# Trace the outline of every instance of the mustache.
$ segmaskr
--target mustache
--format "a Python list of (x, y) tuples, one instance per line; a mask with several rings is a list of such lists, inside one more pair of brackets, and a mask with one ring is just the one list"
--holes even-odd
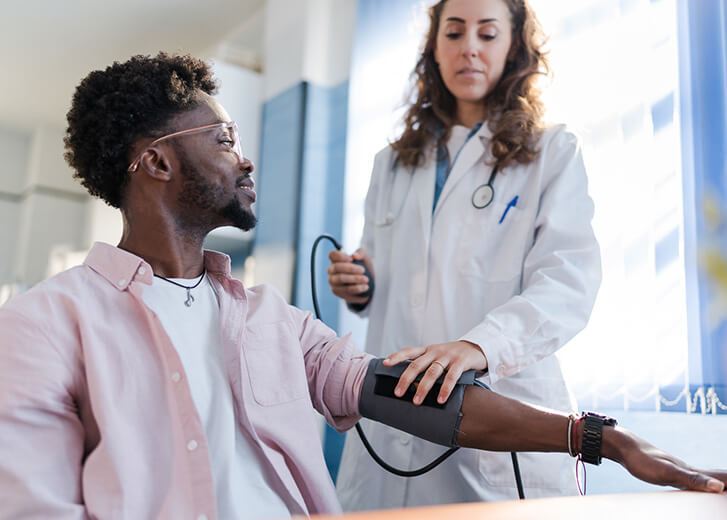
[(243, 186), (249, 188), (253, 188), (255, 185), (254, 179), (252, 177), (252, 172), (248, 172), (243, 175), (238, 177), (236, 181), (236, 186), (239, 187)]

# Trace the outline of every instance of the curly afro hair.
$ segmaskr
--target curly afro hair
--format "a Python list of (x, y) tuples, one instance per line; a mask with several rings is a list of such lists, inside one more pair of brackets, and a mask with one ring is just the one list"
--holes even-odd
[(78, 179), (91, 195), (99, 197), (112, 207), (119, 208), (123, 205), (124, 189), (128, 181), (129, 152), (133, 143), (140, 137), (159, 137), (168, 131), (167, 126), (173, 117), (196, 106), (196, 91), (202, 91), (211, 95), (216, 92), (217, 86), (209, 66), (205, 62), (187, 55), (171, 55), (161, 52), (156, 57), (137, 55), (123, 63), (115, 62), (104, 70), (93, 71), (77, 86), (67, 118), (68, 126), (64, 140), (66, 152), (64, 156), (68, 164), (75, 170), (74, 177)]

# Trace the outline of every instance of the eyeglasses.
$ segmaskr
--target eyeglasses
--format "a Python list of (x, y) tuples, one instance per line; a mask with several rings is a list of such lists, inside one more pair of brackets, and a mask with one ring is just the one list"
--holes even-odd
[[(237, 124), (233, 121), (228, 122), (216, 123), (179, 131), (165, 135), (155, 140), (146, 147), (148, 149), (165, 140), (175, 137), (205, 132), (219, 129), (220, 130), (228, 129), (230, 133), (229, 138), (229, 149), (238, 156), (239, 160), (243, 160), (243, 155), (240, 143)], [(146, 149), (129, 165), (127, 172), (135, 172), (138, 168), (142, 157)]]

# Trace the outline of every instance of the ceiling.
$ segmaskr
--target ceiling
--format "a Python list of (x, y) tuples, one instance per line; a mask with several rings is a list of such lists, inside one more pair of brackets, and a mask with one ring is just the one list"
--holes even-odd
[(223, 55), (240, 56), (258, 64), (262, 45), (264, 0), (154, 0), (130, 0), (111, 2), (92, 0), (32, 0), (25, 2), (5, 2), (0, 8), (0, 122), (25, 128), (44, 122), (62, 126), (75, 87), (86, 74), (92, 70), (105, 67), (117, 60), (122, 61), (135, 54), (154, 54), (160, 50), (189, 53), (206, 58)]

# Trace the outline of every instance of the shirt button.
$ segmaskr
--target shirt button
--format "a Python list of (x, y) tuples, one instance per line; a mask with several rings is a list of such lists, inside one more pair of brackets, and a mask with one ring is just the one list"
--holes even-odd
[(138, 273), (141, 275), (144, 275), (146, 272), (146, 268), (142, 266), (138, 269)]
[(124, 279), (120, 279), (117, 283), (117, 284), (119, 287), (123, 287), (126, 283), (126, 280)]
[(198, 447), (198, 443), (194, 440), (192, 440), (188, 442), (187, 447), (188, 451), (193, 451)]
[(402, 437), (400, 440), (401, 444), (405, 446), (406, 446), (410, 443), (410, 439), (407, 437)]
[(181, 378), (181, 376), (179, 372), (175, 372), (171, 374), (171, 380), (176, 383), (177, 382), (179, 382)]
[(497, 368), (497, 374), (502, 377), (506, 376), (507, 372), (505, 365), (500, 364)]
[(206, 515), (202, 514), (197, 517), (197, 520), (208, 520), (208, 517)]

